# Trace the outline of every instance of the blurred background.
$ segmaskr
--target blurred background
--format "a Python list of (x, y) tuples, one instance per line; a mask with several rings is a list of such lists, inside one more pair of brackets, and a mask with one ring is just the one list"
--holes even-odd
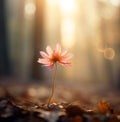
[(72, 65), (71, 67), (63, 67), (59, 66), (56, 80), (61, 84), (70, 83), (75, 85), (80, 84), (78, 87), (82, 84), (89, 84), (95, 86), (95, 85), (110, 86), (114, 89), (120, 89), (120, 0), (55, 0), (0, 0), (0, 76), (1, 82), (3, 78), (11, 79), (14, 78), (23, 82), (28, 82), (49, 83), (53, 72), (41, 66), (41, 64), (37, 63), (37, 59), (40, 57), (39, 52), (41, 50), (45, 51), (46, 46), (49, 45), (53, 48), (55, 48), (56, 43), (60, 43), (63, 49), (69, 49), (70, 52), (74, 54), (74, 57), (71, 59)]

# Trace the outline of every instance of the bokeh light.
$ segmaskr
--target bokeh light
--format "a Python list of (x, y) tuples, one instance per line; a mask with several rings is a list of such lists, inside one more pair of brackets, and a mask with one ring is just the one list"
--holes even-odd
[(26, 17), (30, 17), (34, 15), (36, 10), (35, 4), (32, 2), (26, 2), (25, 5), (25, 15)]
[(104, 51), (104, 57), (109, 60), (113, 60), (115, 56), (115, 52), (113, 48), (106, 48)]
[(75, 1), (77, 0), (59, 0), (59, 4), (62, 12), (66, 13), (66, 14), (70, 13), (70, 14), (75, 12), (77, 8), (76, 7)]
[(120, 0), (109, 0), (111, 4), (117, 7), (118, 6), (120, 6)]
[(70, 48), (74, 45), (75, 39), (75, 26), (74, 21), (67, 19), (69, 20), (64, 20), (62, 21), (61, 30), (61, 37), (62, 39), (61, 38), (62, 43), (65, 47)]

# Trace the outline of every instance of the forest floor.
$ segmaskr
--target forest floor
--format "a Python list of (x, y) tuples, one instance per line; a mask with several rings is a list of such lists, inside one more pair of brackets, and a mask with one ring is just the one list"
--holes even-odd
[(38, 83), (29, 82), (23, 83), (25, 82), (8, 81), (0, 80), (0, 122), (7, 122), (11, 121), (16, 122), (22, 122), (26, 121), (35, 122), (120, 122), (120, 91), (115, 90), (105, 85), (97, 85), (80, 84), (75, 84), (71, 83), (67, 84), (56, 85), (55, 90), (54, 96), (48, 108), (47, 104), (46, 104), (48, 99), (49, 93), (49, 85), (42, 84)]

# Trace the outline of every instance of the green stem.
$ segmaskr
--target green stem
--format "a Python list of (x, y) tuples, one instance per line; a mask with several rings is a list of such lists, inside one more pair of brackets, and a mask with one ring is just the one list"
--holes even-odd
[(49, 108), (49, 105), (53, 96), (54, 92), (55, 85), (55, 81), (57, 69), (57, 62), (55, 65), (55, 71), (52, 78), (52, 82), (51, 93), (49, 96), (48, 102), (47, 105)]

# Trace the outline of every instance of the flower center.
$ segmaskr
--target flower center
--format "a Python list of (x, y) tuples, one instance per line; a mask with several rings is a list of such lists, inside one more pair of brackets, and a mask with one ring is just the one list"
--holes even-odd
[(60, 61), (59, 60), (59, 58), (58, 57), (55, 57), (51, 60), (54, 62)]
[(51, 62), (54, 63), (58, 62), (56, 61), (60, 62), (61, 61), (61, 57), (59, 53), (55, 52), (55, 49), (51, 58)]

